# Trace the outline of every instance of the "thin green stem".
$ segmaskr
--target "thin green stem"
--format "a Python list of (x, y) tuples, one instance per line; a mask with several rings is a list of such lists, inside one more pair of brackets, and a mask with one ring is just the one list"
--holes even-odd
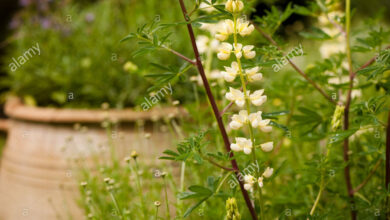
[(136, 181), (141, 202), (141, 208), (143, 212), (144, 217), (146, 220), (147, 216), (147, 213), (145, 207), (144, 199), (143, 196), (143, 192), (140, 178), (138, 173), (139, 171), (138, 164), (136, 160), (135, 161), (135, 168), (134, 172), (136, 177)]
[(120, 219), (123, 219), (123, 216), (118, 204), (116, 199), (112, 191), (110, 189), (109, 193), (112, 200), (114, 204), (115, 208), (118, 213)]
[[(321, 173), (321, 177), (320, 188), (315, 201), (310, 212), (310, 216), (312, 216), (313, 215), (318, 204), (322, 195), (323, 191), (325, 187), (325, 174), (324, 169)], [(324, 162), (325, 164), (328, 160), (328, 156), (330, 152), (330, 148), (328, 146), (327, 149), (325, 156), (325, 160)]]
[(166, 215), (168, 220), (170, 220), (170, 216), (169, 203), (167, 189), (167, 185), (165, 177), (163, 177), (164, 185), (165, 196), (166, 210)]
[(159, 208), (160, 207), (156, 206), (156, 209), (155, 220), (159, 219), (158, 218), (158, 212)]
[(218, 193), (223, 184), (226, 180), (233, 172), (234, 171), (231, 171), (227, 173), (221, 181), (218, 186), (215, 192), (215, 194)]

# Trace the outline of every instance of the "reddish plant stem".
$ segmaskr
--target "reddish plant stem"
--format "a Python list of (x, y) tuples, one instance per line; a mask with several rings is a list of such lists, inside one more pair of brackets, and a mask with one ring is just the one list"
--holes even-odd
[[(390, 110), (388, 113), (388, 118), (386, 134), (386, 156), (385, 163), (386, 173), (385, 182), (386, 190), (389, 189), (390, 179)], [(389, 197), (387, 197), (386, 200), (386, 219), (390, 219), (390, 213), (389, 206), (390, 206), (389, 202)]]
[(356, 187), (355, 188), (354, 190), (353, 188), (353, 193), (356, 193), (357, 192), (365, 186), (373, 175), (380, 165), (382, 160), (380, 159), (379, 159), (372, 170), (370, 172), (367, 177), (363, 180), (361, 184), (360, 184)]
[[(348, 195), (350, 198), (350, 203), (352, 207), (351, 214), (351, 218), (354, 220), (357, 218), (357, 213), (354, 206), (355, 205), (354, 200), (354, 193), (352, 185), (350, 173), (349, 156), (349, 138), (346, 138), (343, 142), (343, 158), (345, 163), (347, 163), (344, 169), (344, 175), (348, 193)], [(351, 94), (353, 86), (354, 75), (351, 70), (349, 87), (347, 95), (347, 100), (345, 105), (344, 116), (344, 122), (343, 127), (344, 131), (349, 129), (349, 112), (351, 100)]]
[[(195, 37), (190, 20), (185, 7), (183, 0), (179, 0), (182, 12), (187, 23), (187, 27), (190, 37), (194, 53), (196, 60), (198, 70), (201, 76), (206, 93), (212, 108), (213, 112), (218, 124), (219, 129), (223, 138), (224, 144), (227, 152), (230, 152), (230, 157), (233, 157), (233, 154), (230, 148), (230, 142), (221, 117), (215, 100), (212, 93), (206, 76), (204, 70), (198, 50), (196, 43)], [(244, 185), (240, 177), (240, 172), (236, 160), (232, 158), (231, 163), (233, 168), (240, 186), (243, 196), (250, 213), (253, 220), (256, 220), (257, 218), (256, 212), (253, 206), (248, 193), (244, 188)]]

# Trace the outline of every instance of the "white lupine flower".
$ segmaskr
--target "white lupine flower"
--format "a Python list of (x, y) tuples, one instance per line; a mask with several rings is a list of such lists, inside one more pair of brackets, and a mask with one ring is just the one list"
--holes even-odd
[(262, 150), (265, 152), (269, 152), (272, 151), (273, 147), (273, 142), (267, 142), (265, 143), (264, 143), (260, 145)]
[(234, 51), (233, 51), (237, 58), (240, 59), (242, 56), (242, 50), (241, 52), (242, 48), (242, 44), (238, 43), (239, 44), (235, 44), (234, 47)]
[(244, 19), (238, 19), (237, 21), (236, 28), (238, 29), (236, 29), (239, 34), (244, 37), (245, 36), (249, 35), (253, 32), (254, 28), (254, 25), (250, 24), (249, 25), (249, 21), (245, 21)]
[(253, 128), (259, 127), (260, 123), (263, 121), (262, 118), (262, 113), (263, 112), (259, 111), (255, 113), (251, 113), (248, 118)]
[(251, 140), (249, 139), (244, 138), (240, 137), (235, 137), (236, 143), (232, 143), (231, 146), (231, 148), (232, 150), (237, 152), (242, 151), (246, 154), (250, 154), (252, 151), (252, 147), (253, 145)]
[(228, 89), (230, 89), (228, 93), (226, 93), (226, 98), (231, 101), (234, 101), (236, 105), (240, 107), (244, 106), (245, 102), (245, 98), (244, 93), (237, 89), (231, 87)]
[(224, 78), (227, 82), (232, 82), (239, 73), (239, 67), (237, 62), (232, 62), (231, 67), (226, 67), (225, 65), (225, 70), (227, 71), (222, 71), (221, 73)]
[(209, 42), (209, 46), (213, 52), (218, 52), (219, 44), (220, 46), (220, 41), (216, 40), (217, 39), (212, 39), (210, 43)]
[(253, 189), (253, 186), (255, 182), (255, 178), (251, 175), (245, 175), (244, 178), (244, 186), (245, 190), (250, 191), (254, 190)]
[(246, 46), (245, 46), (242, 48), (244, 56), (247, 59), (251, 59), (255, 57), (256, 56), (256, 52), (254, 51), (253, 50), (254, 46), (252, 45), (248, 45)]
[(247, 123), (248, 119), (248, 114), (247, 110), (242, 110), (238, 113), (240, 114), (235, 114), (232, 116), (232, 120), (229, 125), (231, 129), (232, 129), (236, 130), (240, 128), (246, 123)]
[(218, 22), (220, 23), (199, 23), (201, 24), (200, 29), (203, 30), (210, 32), (210, 33), (213, 37), (216, 33), (216, 30), (218, 30), (218, 28), (221, 24), (222, 26), (223, 21)]
[(273, 168), (267, 167), (263, 174), (261, 175), (264, 176), (266, 178), (268, 178), (272, 176), (273, 172)]
[(266, 103), (267, 97), (268, 96), (263, 95), (264, 91), (264, 89), (260, 89), (262, 90), (258, 90), (254, 92), (254, 93), (249, 96), (251, 97), (249, 97), (253, 105), (254, 104), (255, 106), (259, 106), (262, 105), (265, 101)]
[(196, 40), (196, 44), (198, 48), (199, 53), (202, 54), (206, 52), (208, 48), (208, 44), (210, 39), (207, 36), (203, 35), (199, 35)]
[(263, 186), (263, 177), (259, 177), (258, 180), (259, 187), (262, 188)]
[(259, 126), (260, 130), (266, 133), (271, 132), (272, 130), (272, 126), (269, 126), (269, 124), (271, 120), (269, 119), (264, 119), (266, 120), (262, 120), (259, 124)]
[(205, 0), (210, 4), (208, 4), (204, 2), (203, 2), (199, 5), (199, 9), (204, 11), (208, 13), (213, 13), (211, 12), (215, 11), (215, 9), (212, 5), (212, 4), (211, 0)]
[(242, 11), (242, 10), (244, 7), (244, 5), (242, 1), (238, 0), (228, 0), (225, 5), (225, 9), (230, 12), (232, 13), (236, 13)]
[(216, 39), (220, 41), (224, 41), (228, 39), (228, 38), (234, 31), (234, 22), (232, 20), (228, 19), (226, 19), (222, 24), (218, 25), (217, 34), (215, 36)]
[(253, 67), (255, 68), (247, 69), (246, 68), (245, 73), (250, 81), (258, 81), (262, 79), (262, 74), (258, 72), (260, 68), (258, 67)]
[(227, 43), (222, 43), (219, 48), (219, 54), (218, 52), (217, 57), (221, 60), (226, 60), (230, 58), (230, 55), (232, 51), (233, 47), (231, 44)]

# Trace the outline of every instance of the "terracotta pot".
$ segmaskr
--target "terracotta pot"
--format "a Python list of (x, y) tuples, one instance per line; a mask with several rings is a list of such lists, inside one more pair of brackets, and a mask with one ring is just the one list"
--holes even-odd
[[(157, 126), (159, 119), (170, 114), (180, 114), (184, 112), (176, 108), (153, 109), (146, 112), (138, 112), (131, 110), (77, 110), (29, 107), (14, 99), (7, 102), (4, 110), (9, 118), (7, 142), (3, 152), (0, 168), (0, 220), (9, 220), (25, 219), (34, 220), (49, 220), (56, 219), (60, 216), (65, 219), (71, 216), (75, 219), (84, 219), (82, 212), (75, 202), (78, 194), (78, 184), (75, 180), (75, 166), (72, 162), (74, 158), (88, 160), (94, 152), (107, 150), (109, 140), (106, 130), (99, 125), (108, 118), (113, 121), (120, 121), (120, 124), (112, 135), (112, 139), (120, 155), (124, 155), (131, 151), (135, 150), (149, 160), (149, 163), (153, 163), (165, 148), (171, 145), (173, 138), (168, 132), (162, 131)], [(140, 133), (140, 128), (134, 121), (145, 121)], [(74, 123), (82, 123), (82, 129), (74, 129)], [(145, 138), (146, 132), (151, 134), (150, 138)], [(154, 123), (150, 122), (153, 117)]]

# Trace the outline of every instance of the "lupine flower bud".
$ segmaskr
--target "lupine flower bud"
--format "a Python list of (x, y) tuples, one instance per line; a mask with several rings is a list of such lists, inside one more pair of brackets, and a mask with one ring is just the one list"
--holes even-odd
[(341, 105), (337, 105), (335, 109), (331, 123), (332, 129), (333, 131), (337, 131), (341, 126), (342, 118), (342, 116), (344, 112), (345, 107)]
[(237, 202), (235, 198), (228, 198), (226, 201), (227, 220), (240, 220), (241, 218), (240, 214), (238, 210)]
[(237, 13), (243, 10), (244, 6), (243, 2), (239, 0), (228, 0), (225, 5), (225, 9), (230, 12), (233, 13)]

